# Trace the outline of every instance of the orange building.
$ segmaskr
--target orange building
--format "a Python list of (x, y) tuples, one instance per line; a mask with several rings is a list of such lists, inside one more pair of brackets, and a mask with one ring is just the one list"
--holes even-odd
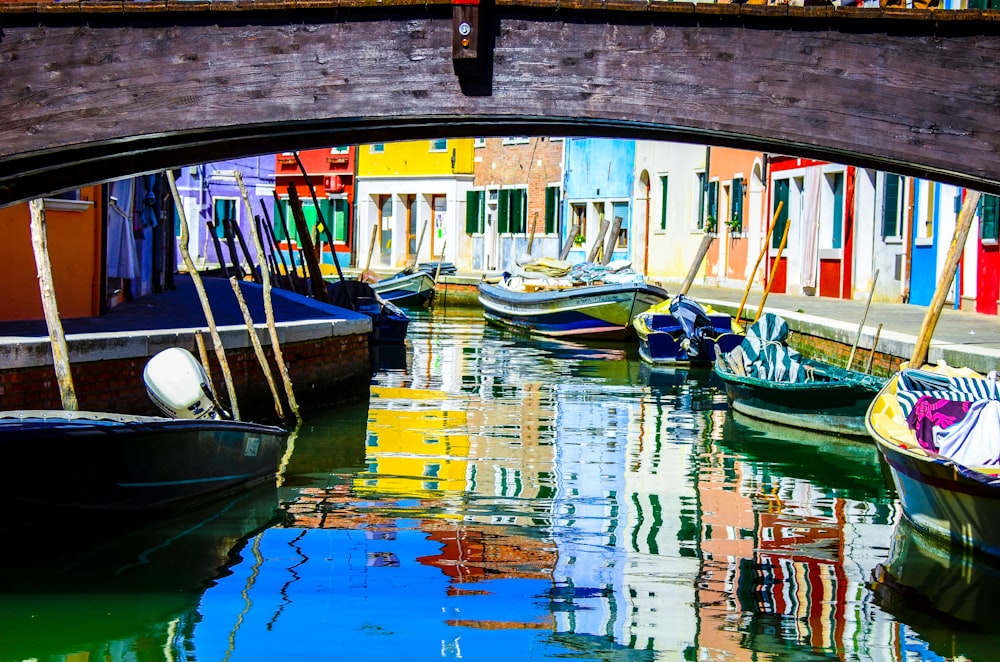
[[(102, 250), (102, 202), (100, 185), (80, 189), (79, 199), (47, 198), (44, 202), (48, 251), (52, 268), (56, 299), (61, 318), (96, 317), (101, 310)], [(3, 300), (0, 304), (0, 321), (38, 320), (44, 317), (31, 238), (29, 205), (25, 203), (0, 208), (0, 223), (5, 230), (5, 241), (0, 242), (0, 278), (6, 285)]]

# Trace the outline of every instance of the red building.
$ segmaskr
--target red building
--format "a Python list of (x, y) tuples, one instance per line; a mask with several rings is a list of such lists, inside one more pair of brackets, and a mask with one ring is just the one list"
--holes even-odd
[[(288, 205), (290, 186), (294, 188), (300, 201), (314, 244), (321, 246), (321, 263), (333, 265), (333, 258), (329, 241), (332, 236), (339, 266), (344, 267), (356, 265), (357, 259), (354, 243), (355, 168), (356, 146), (337, 146), (328, 148), (301, 151), (297, 154), (308, 176), (308, 182), (292, 152), (283, 153), (276, 155), (275, 179), (275, 194), (280, 204), (276, 204), (273, 221), (278, 241), (291, 240), (293, 248), (299, 248), (299, 235)], [(316, 229), (321, 214), (329, 227)], [(309, 185), (311, 181), (319, 208), (314, 204)]]

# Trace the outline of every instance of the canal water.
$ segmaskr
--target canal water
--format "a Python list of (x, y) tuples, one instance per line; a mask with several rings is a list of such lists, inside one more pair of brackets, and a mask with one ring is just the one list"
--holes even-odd
[(280, 481), (198, 510), (99, 535), (59, 537), (60, 521), (5, 545), (22, 550), (0, 573), (0, 660), (614, 660), (880, 660), (997, 659), (1000, 572), (994, 564), (945, 549), (906, 528), (873, 446), (788, 431), (734, 418), (718, 385), (705, 370), (650, 370), (631, 348), (529, 339), (484, 325), (479, 310), (415, 313), (406, 348), (379, 350), (368, 403), (310, 416), (291, 442)]

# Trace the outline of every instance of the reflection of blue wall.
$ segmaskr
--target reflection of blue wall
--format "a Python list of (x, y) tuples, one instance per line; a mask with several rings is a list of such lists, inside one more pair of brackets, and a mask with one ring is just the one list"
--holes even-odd
[(617, 611), (628, 602), (623, 592), (626, 555), (624, 544), (628, 509), (626, 501), (625, 464), (631, 411), (630, 407), (605, 407), (602, 390), (593, 386), (564, 386), (560, 391), (556, 457), (557, 495), (553, 503), (553, 538), (559, 552), (553, 579), (557, 588), (567, 593), (567, 608), (557, 621), (557, 630), (574, 634), (605, 636), (611, 631), (620, 637), (625, 614)]
[[(549, 580), (503, 578), (456, 586), (469, 589), (467, 594), (448, 595), (455, 583), (436, 566), (419, 563), (418, 558), (440, 554), (442, 548), (411, 520), (395, 520), (394, 539), (367, 539), (364, 530), (271, 528), (259, 537), (259, 549), (252, 539), (242, 551), (242, 562), (204, 593), (198, 611), (201, 617), (189, 642), (200, 660), (318, 660), (538, 659), (534, 652), (541, 648), (554, 658), (570, 651), (548, 640), (549, 629), (471, 627), (448, 622), (460, 620), (503, 622), (544, 623), (549, 617), (548, 603), (538, 597), (548, 594)], [(236, 643), (233, 656), (225, 655), (230, 641)], [(391, 559), (399, 565), (385, 564), (381, 559)]]

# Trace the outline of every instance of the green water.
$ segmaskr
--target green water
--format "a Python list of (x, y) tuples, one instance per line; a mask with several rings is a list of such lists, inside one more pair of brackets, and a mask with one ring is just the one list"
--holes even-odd
[(985, 561), (953, 555), (899, 526), (899, 507), (883, 476), (874, 446), (791, 432), (731, 416), (723, 392), (706, 371), (652, 370), (640, 363), (633, 347), (532, 340), (485, 326), (477, 310), (414, 315), (406, 348), (381, 353), (368, 404), (310, 415), (292, 441), (279, 485), (264, 486), (203, 509), (103, 533), (63, 535), (60, 523), (4, 542), (12, 557), (0, 578), (0, 660), (42, 660), (616, 660), (941, 659), (962, 654), (986, 660), (998, 642), (991, 626), (998, 573)]

